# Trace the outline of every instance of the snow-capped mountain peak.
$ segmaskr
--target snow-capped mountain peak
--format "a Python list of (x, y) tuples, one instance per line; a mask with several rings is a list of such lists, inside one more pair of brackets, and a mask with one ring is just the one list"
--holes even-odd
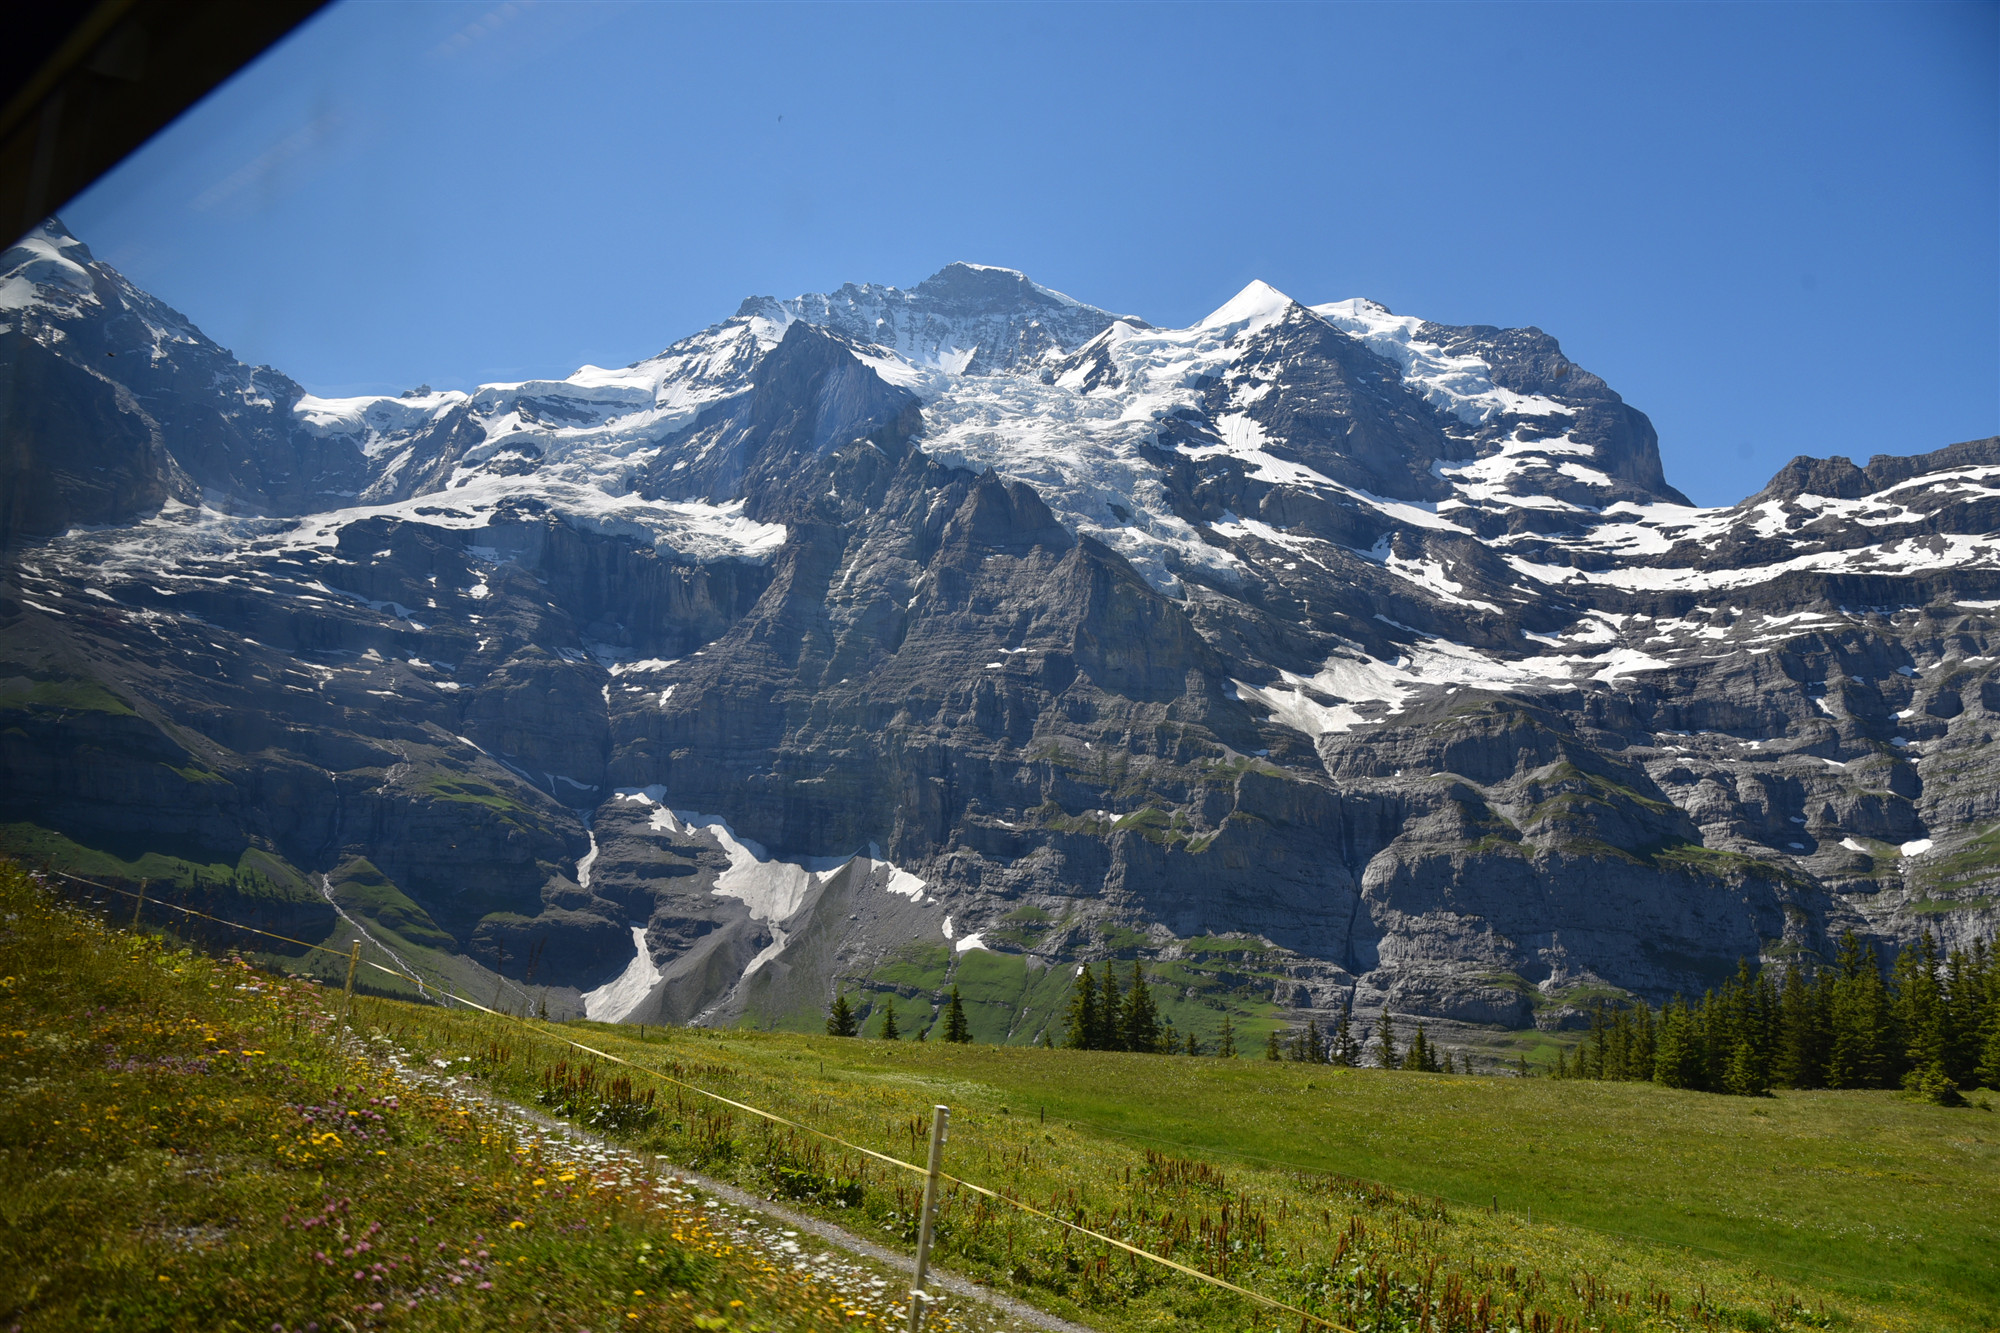
[[(1065, 526), (1120, 551), (1155, 588), (1179, 596), (1185, 576), (1232, 588), (1295, 520), (1273, 524), (1265, 513), (1347, 512), (1306, 526), (1348, 532), (1341, 545), (1393, 573), (1405, 557), (1377, 550), (1398, 531), (1421, 543), (1482, 536), (1507, 558), (1490, 573), (1520, 590), (1586, 579), (1638, 587), (1685, 583), (1696, 551), (1725, 532), (1815, 532), (1824, 503), (1764, 495), (1731, 512), (1690, 510), (1660, 479), (1650, 427), (1539, 331), (1439, 325), (1361, 297), (1308, 306), (1258, 279), (1187, 329), (1164, 329), (1088, 306), (1011, 268), (954, 262), (909, 289), (851, 283), (831, 293), (747, 300), (736, 315), (625, 368), (582, 367), (566, 377), (388, 396), (322, 399), (267, 373), (235, 367), (236, 396), (275, 412), (300, 438), (350, 446), (365, 477), (338, 509), (347, 521), (449, 495), (468, 523), (514, 498), (533, 497), (582, 524), (643, 534), (693, 558), (762, 557), (774, 549), (774, 529), (738, 529), (704, 507), (740, 502), (730, 486), (688, 489), (708, 440), (697, 428), (752, 392), (761, 366), (796, 323), (831, 332), (864, 369), (923, 403), (922, 447), (936, 459), (1033, 485)], [(52, 220), (9, 251), (0, 270), (0, 308), (40, 321), (87, 319), (108, 301), (103, 326), (125, 342), (145, 342), (156, 366), (198, 354), (204, 364), (228, 357), (182, 318), (93, 259), (86, 246)], [(1857, 486), (1827, 464), (1793, 488), (1844, 494)], [(1816, 565), (1850, 558), (1838, 544), (1809, 558)]]
[(34, 229), (4, 253), (4, 267), (0, 267), (0, 312), (10, 312), (35, 305), (64, 306), (96, 300), (94, 280), (88, 267), (94, 260), (86, 245), (72, 236), (58, 220), (50, 219)]
[(1079, 347), (1118, 318), (1143, 326), (1143, 322), (1110, 314), (1036, 283), (1017, 270), (958, 262), (944, 268), (908, 290), (876, 284), (848, 284), (829, 294), (803, 294), (786, 300), (750, 298), (737, 314), (782, 325), (801, 319), (856, 342), (884, 347), (914, 368), (954, 375), (1004, 372), (1040, 362)]
[(1495, 385), (1491, 364), (1475, 352), (1452, 352), (1426, 332), (1443, 328), (1420, 318), (1396, 315), (1378, 302), (1357, 298), (1312, 307), (1314, 313), (1400, 367), (1406, 381), (1419, 388), (1428, 400), (1470, 424), (1480, 424), (1507, 413), (1524, 416), (1574, 414), (1574, 409), (1546, 396), (1519, 393)]
[[(1164, 448), (1201, 476), (1237, 476), (1254, 491), (1217, 508), (1241, 511), (1268, 487), (1366, 511), (1355, 549), (1369, 548), (1389, 525), (1468, 535), (1529, 509), (1570, 528), (1588, 527), (1608, 504), (1669, 498), (1616, 481), (1616, 431), (1597, 421), (1582, 429), (1577, 404), (1499, 384), (1486, 345), (1500, 330), (1451, 330), (1359, 298), (1308, 308), (1264, 281), (1253, 281), (1207, 317), (1184, 329), (1163, 329), (1086, 306), (1011, 269), (956, 262), (908, 290), (866, 283), (786, 299), (750, 298), (732, 318), (621, 371), (586, 366), (565, 379), (482, 386), (470, 395), (300, 402), (297, 413), (309, 433), (348, 435), (378, 467), (365, 499), (396, 504), (497, 471), (508, 493), (540, 492), (545, 482), (623, 497), (649, 475), (671, 495), (720, 503), (740, 498), (701, 461), (711, 442), (695, 425), (752, 390), (758, 367), (796, 323), (832, 332), (862, 366), (890, 385), (916, 393), (924, 408), (923, 447), (936, 458), (1034, 485), (1066, 526), (1121, 551), (1157, 589), (1178, 594), (1183, 571), (1231, 583), (1242, 559), (1168, 483)], [(679, 522), (651, 527), (671, 542)]]
[(468, 400), (469, 395), (460, 391), (409, 392), (399, 396), (369, 395), (330, 399), (307, 394), (292, 406), (300, 428), (317, 437), (347, 437), (356, 440), (366, 457), (375, 457), (400, 436), (430, 423), (441, 413)]
[(1195, 327), (1205, 330), (1227, 330), (1239, 332), (1254, 332), (1283, 317), (1287, 310), (1297, 304), (1288, 296), (1261, 280), (1253, 280), (1227, 302), (1198, 322)]
[(133, 285), (114, 269), (96, 259), (86, 244), (72, 235), (59, 219), (49, 218), (0, 254), (0, 319), (40, 313), (51, 318), (76, 318), (92, 311), (131, 318), (119, 321), (118, 334), (125, 344), (115, 350), (136, 350), (146, 346), (157, 360), (171, 344), (191, 344), (221, 352), (182, 315)]
[(1033, 281), (1022, 271), (1010, 268), (956, 260), (917, 285), (913, 292), (943, 303), (956, 302), (974, 303), (995, 309), (1021, 304), (1064, 307), (1085, 311), (1096, 311), (1093, 307), (1066, 294)]

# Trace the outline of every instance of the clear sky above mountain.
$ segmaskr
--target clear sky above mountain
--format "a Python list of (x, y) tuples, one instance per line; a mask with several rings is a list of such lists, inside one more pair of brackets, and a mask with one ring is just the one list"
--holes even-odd
[(246, 360), (271, 364), (328, 396), (565, 374), (581, 363), (625, 364), (732, 313), (743, 296), (829, 290), (848, 280), (911, 285), (956, 258), (1014, 267), (1081, 300), (1171, 326), (1193, 322), (1257, 277), (1308, 303), (1362, 295), (1441, 322), (1542, 326), (1656, 421), (1669, 479), (1704, 504), (1739, 500), (1795, 453), (1914, 453), (2000, 429), (2000, 6), (1978, 5), (943, 5), (393, 4), (342, 0), (189, 114), (64, 211), (72, 231)]

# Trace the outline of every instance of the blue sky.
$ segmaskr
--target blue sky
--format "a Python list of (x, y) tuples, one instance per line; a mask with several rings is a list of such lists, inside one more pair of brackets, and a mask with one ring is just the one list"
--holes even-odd
[(64, 220), (96, 250), (247, 360), (274, 365), (323, 395), (455, 386), (633, 361), (733, 312), (742, 296), (826, 290), (850, 280), (911, 285), (956, 258), (1010, 266), (1088, 302), (1175, 326), (1196, 319), (1257, 277), (1309, 303), (1362, 295), (1440, 322), (1540, 326), (1655, 420), (1670, 479), (1701, 503), (1733, 503), (1794, 455), (1909, 453), (2000, 431), (2000, 6), (1900, 4), (915, 5), (384, 3), (340, 0), (70, 205)]

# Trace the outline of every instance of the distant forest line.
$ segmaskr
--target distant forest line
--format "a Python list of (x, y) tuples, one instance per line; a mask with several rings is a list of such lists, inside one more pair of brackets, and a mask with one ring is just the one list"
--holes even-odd
[[(1736, 975), (1695, 1001), (1677, 996), (1658, 1009), (1639, 999), (1595, 1004), (1588, 1032), (1572, 1052), (1559, 1052), (1553, 1065), (1516, 1064), (1519, 1076), (1650, 1082), (1671, 1088), (1758, 1097), (1775, 1089), (1902, 1089), (1947, 1106), (1963, 1103), (1962, 1093), (1982, 1086), (2000, 1091), (2000, 957), (1986, 940), (1946, 954), (1927, 930), (1918, 942), (1901, 950), (1886, 976), (1873, 948), (1848, 931), (1832, 963), (1808, 967), (1792, 959), (1779, 976), (1740, 959)], [(1207, 1047), (1162, 1020), (1139, 963), (1122, 989), (1109, 960), (1099, 974), (1080, 966), (1067, 1004), (1062, 1045), (1074, 1049), (1236, 1057), (1235, 1028), (1225, 1019), (1220, 1041)], [(1328, 1028), (1317, 1022), (1267, 1037), (1263, 1054), (1267, 1060), (1433, 1072), (1473, 1072), (1471, 1061), (1431, 1039), (1421, 1021), (1406, 1045), (1399, 1045), (1394, 1019), (1384, 1009), (1366, 1043), (1355, 1033), (1351, 1002)], [(859, 1027), (841, 996), (827, 1024), (833, 1035), (855, 1036)], [(948, 1040), (970, 1041), (961, 1019)]]

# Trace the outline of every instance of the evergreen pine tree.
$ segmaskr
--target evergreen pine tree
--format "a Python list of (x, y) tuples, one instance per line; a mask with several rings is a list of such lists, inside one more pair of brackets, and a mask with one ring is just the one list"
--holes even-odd
[(1884, 1086), (1888, 1071), (1887, 1056), (1890, 1022), (1888, 999), (1873, 950), (1860, 942), (1851, 930), (1842, 935), (1830, 1005), (1831, 1037), (1826, 1086), (1837, 1088), (1863, 1088)]
[(1403, 1059), (1401, 1067), (1406, 1070), (1435, 1073), (1442, 1072), (1437, 1049), (1428, 1039), (1425, 1024), (1419, 1020), (1412, 1042)]
[(2000, 1092), (2000, 1022), (1988, 1017), (1988, 1034), (1982, 1048), (1980, 1061), (1976, 1072), (1979, 1085)]
[(1093, 1049), (1101, 1028), (1095, 978), (1087, 965), (1079, 967), (1073, 987), (1067, 1019), (1064, 1046), (1073, 1049)]
[(1601, 1076), (1608, 1080), (1623, 1080), (1630, 1077), (1631, 1049), (1633, 1041), (1632, 1015), (1629, 1007), (1621, 1006), (1611, 1011), (1605, 1053), (1605, 1068)]
[(1271, 1062), (1279, 1062), (1282, 1058), (1279, 1036), (1274, 1028), (1267, 1036), (1265, 1051), (1265, 1058)]
[(826, 1024), (826, 1031), (828, 1035), (839, 1037), (854, 1037), (858, 1030), (858, 1024), (852, 1008), (843, 992), (839, 992), (831, 1007)]
[(1632, 1056), (1628, 1070), (1628, 1078), (1640, 1081), (1652, 1081), (1657, 1051), (1657, 1026), (1651, 1006), (1642, 999), (1635, 1008), (1635, 1032)]
[(1123, 1035), (1124, 1007), (1112, 960), (1106, 959), (1103, 966), (1103, 974), (1098, 987), (1098, 1026), (1090, 1049), (1099, 1050), (1125, 1050)]
[(1738, 1039), (1726, 1068), (1722, 1085), (1725, 1092), (1740, 1096), (1762, 1096), (1769, 1090), (1763, 1063), (1749, 1037)]
[(1590, 1017), (1590, 1035), (1578, 1051), (1579, 1076), (1602, 1080), (1613, 1077), (1610, 1058), (1611, 1037), (1613, 1028), (1604, 1001), (1600, 1000), (1593, 1005)]
[(880, 1035), (881, 1039), (889, 1041), (899, 1040), (900, 1035), (893, 1000), (885, 1002), (885, 1016)]
[(1706, 993), (1698, 1017), (1704, 1073), (1697, 1086), (1703, 1090), (1726, 1090), (1731, 1062), (1737, 1047), (1748, 1035), (1747, 1011), (1744, 982), (1749, 978), (1746, 960), (1740, 959), (1737, 974), (1724, 982), (1721, 991)]
[(1778, 1053), (1780, 1029), (1779, 995), (1772, 975), (1760, 967), (1750, 1001), (1750, 1016), (1751, 1034), (1760, 1085), (1759, 1095), (1769, 1090)]
[(1654, 1081), (1659, 1085), (1672, 1088), (1699, 1088), (1704, 1074), (1701, 1053), (1692, 1012), (1682, 999), (1677, 996), (1662, 1010), (1657, 1030)]
[(1398, 1067), (1399, 1061), (1395, 1043), (1393, 1024), (1386, 1004), (1378, 1018), (1375, 1053), (1377, 1066), (1384, 1069), (1394, 1069)]
[(1834, 967), (1822, 967), (1817, 969), (1811, 983), (1814, 1008), (1813, 1020), (1817, 1039), (1819, 1087), (1830, 1086), (1829, 1079), (1834, 1043), (1835, 983), (1839, 975)]
[(1986, 941), (1975, 942), (1973, 950), (1953, 950), (1944, 975), (1944, 1064), (1948, 1075), (1962, 1087), (1976, 1087), (1986, 995), (1988, 987), (1986, 972), (1988, 965)]
[(1304, 1036), (1303, 1059), (1309, 1063), (1325, 1063), (1325, 1044), (1322, 1031), (1316, 1019), (1309, 1019)]
[(1944, 998), (1939, 987), (1937, 947), (1928, 929), (1916, 944), (1902, 948), (1893, 967), (1890, 1007), (1892, 1059), (1888, 1074), (1910, 1088), (1919, 1079), (1928, 1087), (1946, 1079), (1945, 1064), (1947, 1048)]
[(1950, 1107), (1963, 1106), (1965, 1101), (1956, 1084), (1945, 1073), (1940, 1063), (1933, 1061), (1927, 1065), (1905, 1074), (1902, 1082), (1906, 1090), (1936, 1104)]
[(1200, 1044), (1194, 1034), (1191, 1032), (1186, 1035), (1185, 1042), (1185, 1054), (1192, 1056), (1198, 1056), (1202, 1054)]
[(1135, 961), (1132, 966), (1130, 986), (1125, 998), (1120, 1033), (1124, 1049), (1139, 1052), (1153, 1052), (1162, 1049), (1162, 1030), (1156, 1005), (1142, 976), (1140, 965)]
[(1355, 1049), (1356, 1043), (1352, 1032), (1351, 1013), (1351, 1000), (1344, 1000), (1341, 1012), (1330, 1039), (1328, 1057), (1331, 1063), (1349, 1068), (1358, 1062)]
[(945, 1017), (943, 1039), (949, 1043), (970, 1043), (972, 1039), (958, 987), (954, 985), (951, 992)]
[(1797, 960), (1788, 963), (1778, 1003), (1778, 1037), (1773, 1073), (1774, 1082), (1791, 1088), (1808, 1089), (1823, 1086), (1825, 1077), (1826, 1041), (1818, 985), (1807, 979)]
[(1551, 1077), (1558, 1079), (1566, 1079), (1572, 1076), (1566, 1050), (1558, 1047)]
[(1977, 1085), (2000, 1091), (2000, 957), (1990, 956), (1984, 970), (1986, 994), (1979, 1026), (1981, 1034), (1978, 1061), (1975, 1072)]
[(1237, 1053), (1234, 1028), (1230, 1015), (1225, 1011), (1222, 1022), (1216, 1055), (1220, 1058), (1236, 1059)]

